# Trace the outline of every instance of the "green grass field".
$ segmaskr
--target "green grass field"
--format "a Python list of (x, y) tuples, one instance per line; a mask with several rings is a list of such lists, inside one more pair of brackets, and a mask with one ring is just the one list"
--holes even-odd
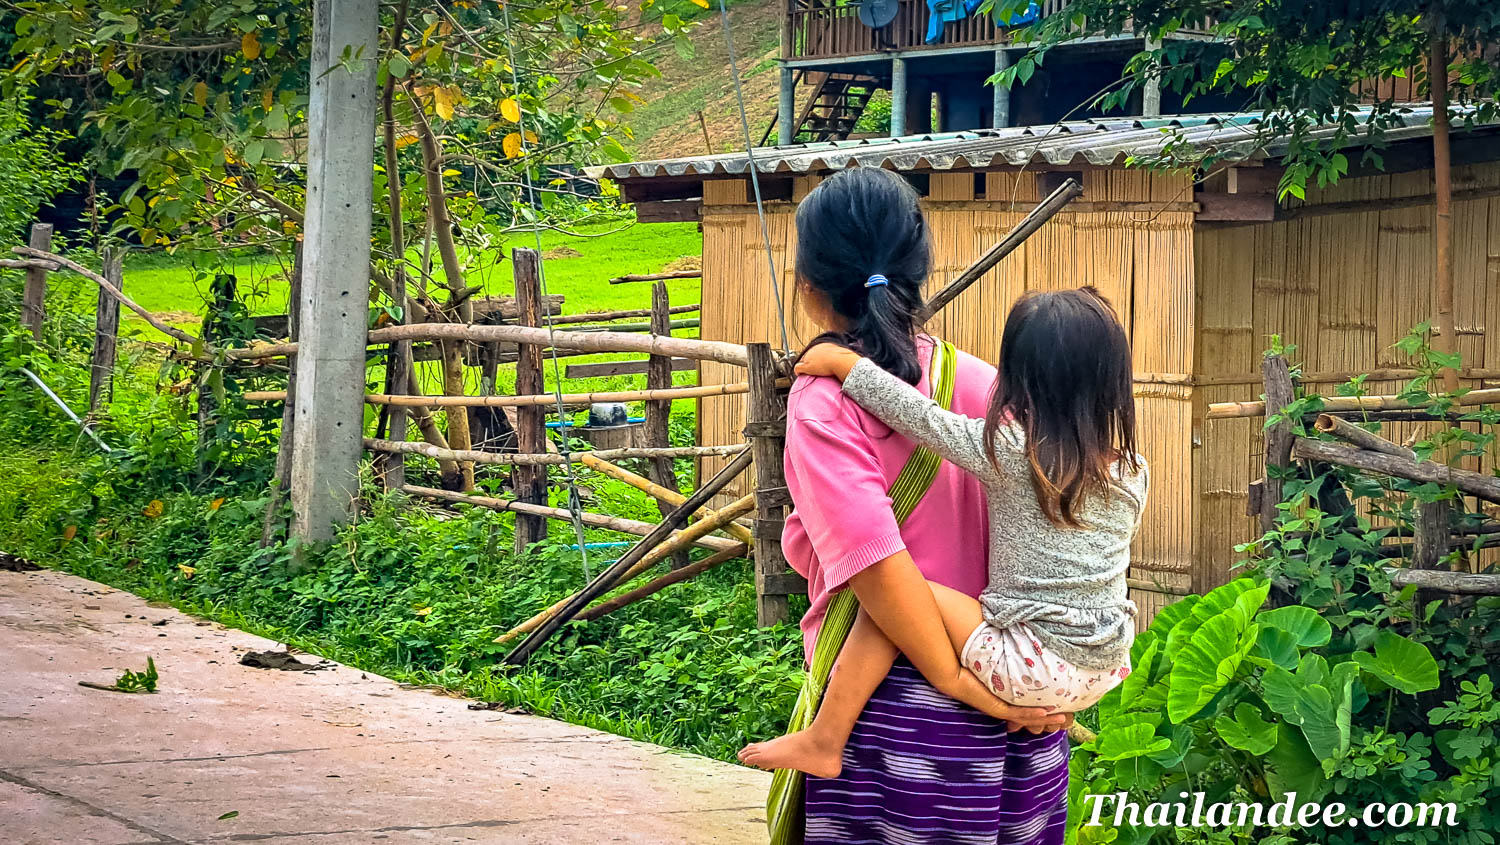
[[(598, 225), (582, 227), (579, 236), (547, 231), (542, 237), (544, 275), (548, 293), (565, 295), (564, 313), (650, 307), (650, 286), (643, 284), (608, 285), (607, 279), (622, 275), (656, 272), (683, 256), (701, 256), (702, 239), (693, 223), (639, 225)], [(147, 310), (170, 315), (173, 324), (198, 323), (205, 308), (209, 283), (217, 273), (235, 274), (240, 297), (255, 314), (286, 313), (288, 290), (285, 266), (274, 257), (217, 255), (171, 256), (157, 254), (134, 257), (127, 261), (125, 275), (126, 291)], [(467, 281), (483, 285), (487, 294), (513, 294), (509, 249), (534, 246), (534, 237), (522, 233), (482, 258)], [(699, 302), (698, 280), (687, 279), (668, 283), (674, 305)], [(413, 252), (413, 261), (420, 261), (420, 252)], [(440, 269), (432, 274), (441, 281)]]

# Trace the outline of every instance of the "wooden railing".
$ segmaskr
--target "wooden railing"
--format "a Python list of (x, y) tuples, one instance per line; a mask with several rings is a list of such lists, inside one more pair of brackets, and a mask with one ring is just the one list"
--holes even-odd
[[(991, 45), (1009, 41), (1010, 27), (998, 26), (990, 15), (979, 14), (945, 24), (942, 38), (935, 44), (924, 43), (931, 13), (925, 0), (900, 0), (896, 18), (887, 26), (876, 30), (866, 26), (858, 19), (858, 5), (850, 0), (795, 0), (789, 10), (790, 58), (838, 58), (897, 51)], [(1060, 13), (1070, 5), (1070, 0), (1045, 0), (1041, 5), (1041, 15), (1045, 17)], [(1183, 35), (1201, 35), (1209, 32), (1206, 21), (1203, 25), (1183, 28)]]

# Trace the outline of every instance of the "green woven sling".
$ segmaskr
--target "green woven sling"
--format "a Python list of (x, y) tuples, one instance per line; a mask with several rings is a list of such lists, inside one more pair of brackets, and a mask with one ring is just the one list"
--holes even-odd
[[(787, 728), (787, 733), (803, 730), (811, 724), (820, 704), (832, 670), (857, 616), (859, 605), (852, 589), (844, 589), (835, 594), (830, 602), (814, 647), (810, 665)], [(805, 774), (795, 770), (778, 770), (774, 773), (767, 804), (767, 815), (771, 845), (798, 845), (803, 841), (805, 821)], [(904, 523), (935, 480), (942, 459), (926, 448), (918, 447), (909, 458), (888, 491), (897, 523)], [(954, 390), (957, 351), (946, 340), (935, 345), (930, 371), (932, 378), (932, 398), (947, 410), (951, 406)]]

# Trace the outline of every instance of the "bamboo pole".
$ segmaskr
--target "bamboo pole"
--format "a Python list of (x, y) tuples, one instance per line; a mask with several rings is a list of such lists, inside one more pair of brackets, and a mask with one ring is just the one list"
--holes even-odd
[[(561, 465), (567, 463), (581, 463), (580, 452), (570, 456), (548, 453), (532, 453), (520, 454), (438, 448), (428, 443), (415, 441), (394, 441), (371, 438), (364, 438), (365, 448), (371, 451), (392, 452), (397, 451), (425, 456), (435, 460), (462, 461), (501, 465)], [(676, 458), (719, 457), (738, 454), (747, 450), (746, 444), (724, 446), (669, 447), (665, 448), (631, 447), (600, 451), (592, 453), (603, 459), (668, 457)]]
[[(750, 494), (734, 502), (719, 512), (715, 518), (698, 522), (658, 545), (621, 569), (614, 577), (611, 585), (627, 582), (691, 543), (755, 508), (755, 494)], [(507, 642), (523, 634), (532, 633), (565, 612), (568, 607), (586, 595), (589, 601), (611, 588), (607, 587), (590, 596), (588, 587), (559, 601), (497, 638), (496, 643)], [(506, 657), (506, 663), (525, 658), (526, 654), (514, 659), (514, 654)], [(649, 536), (636, 549), (649, 542)], [(627, 558), (621, 558), (617, 566)]]
[(1320, 414), (1315, 422), (1315, 429), (1358, 447), (1412, 460), (1416, 459), (1415, 453), (1410, 449), (1392, 442), (1370, 431), (1360, 428), (1352, 422), (1327, 414)]
[[(631, 570), (649, 554), (669, 554), (673, 549), (658, 546), (673, 532), (681, 527), (698, 508), (709, 501), (750, 466), (753, 455), (746, 449), (697, 490), (650, 534), (573, 596), (561, 603), (551, 615), (539, 622), (526, 638), (503, 659), (505, 663), (515, 665), (523, 662), (554, 633), (590, 603), (628, 578)], [(744, 510), (726, 509), (712, 520), (704, 520), (683, 533), (684, 538), (697, 531), (704, 534), (731, 521), (754, 506), (754, 495), (739, 500), (735, 506)]]
[[(366, 394), (366, 404), (383, 405), (437, 407), (514, 407), (555, 406), (559, 400), (555, 394), (534, 394), (515, 396), (401, 396), (386, 394)], [(610, 402), (655, 401), (742, 394), (748, 392), (748, 383), (695, 386), (654, 390), (614, 391), (562, 395), (564, 405), (581, 405)], [(241, 397), (248, 402), (265, 402), (280, 401), (285, 398), (283, 391), (249, 391)]]
[[(590, 452), (577, 453), (581, 464), (593, 470), (609, 476), (646, 493), (659, 501), (674, 506), (681, 506), (688, 498), (678, 491), (655, 483), (622, 467), (597, 457), (598, 453)], [(732, 536), (744, 543), (753, 545), (753, 538), (750, 530), (737, 523), (728, 523), (724, 530)], [(697, 510), (697, 515), (702, 518), (713, 518), (718, 512), (704, 505)]]
[(1320, 461), (1416, 481), (1452, 486), (1464, 493), (1492, 502), (1500, 503), (1500, 477), (1450, 467), (1430, 461), (1418, 461), (1393, 455), (1327, 442), (1297, 437), (1294, 447), (1295, 456), (1302, 459)]
[[(455, 504), (465, 504), (492, 510), (531, 515), (561, 521), (572, 521), (572, 512), (566, 509), (464, 493), (408, 484), (400, 489), (408, 494)], [(657, 524), (580, 510), (579, 517), (583, 523), (592, 527), (645, 537)], [(735, 540), (705, 535), (696, 541), (695, 545), (717, 552), (744, 548), (744, 544)]]
[(591, 621), (640, 601), (670, 586), (700, 575), (728, 561), (745, 557), (749, 552), (749, 545), (738, 543), (703, 559), (671, 571), (644, 585), (593, 606), (580, 613), (577, 618), (584, 621)]
[[(531, 343), (565, 349), (599, 352), (642, 353), (714, 361), (743, 367), (747, 364), (744, 345), (716, 341), (618, 332), (550, 332), (546, 329), (512, 325), (477, 325), (454, 323), (424, 323), (389, 327), (372, 331), (368, 335), (370, 345), (381, 345), (400, 340), (422, 341), (457, 340), (493, 342)], [(231, 359), (252, 359), (287, 356), (297, 352), (297, 343), (283, 343), (228, 350)], [(178, 331), (173, 337), (195, 343), (194, 338)]]
[[(1434, 167), (1434, 227), (1433, 231), (1435, 272), (1434, 301), (1436, 315), (1433, 345), (1437, 351), (1451, 358), (1456, 356), (1458, 346), (1454, 316), (1454, 267), (1453, 250), (1451, 120), (1448, 111), (1449, 57), (1444, 0), (1432, 0), (1428, 22), (1431, 28), (1428, 56), (1428, 79), (1432, 110), (1433, 131), (1432, 136)], [(1459, 386), (1457, 373), (1452, 366), (1444, 366), (1440, 372), (1445, 392), (1455, 392)]]
[(1069, 178), (1020, 221), (1006, 236), (929, 300), (918, 321), (923, 322), (938, 312), (1028, 239), (1031, 235), (1071, 201), (1083, 193), (1082, 185), (1076, 180)]
[[(604, 325), (575, 325), (562, 327), (557, 331), (574, 332), (595, 332), (606, 331), (640, 333), (656, 331), (650, 323), (617, 323)], [(674, 320), (669, 323), (669, 328), (673, 330), (695, 328), (701, 328), (701, 319), (686, 319)], [(670, 332), (657, 332), (665, 337)]]
[[(1357, 412), (1363, 410), (1411, 410), (1426, 407), (1405, 401), (1394, 395), (1355, 397), (1330, 397), (1323, 400), (1321, 411), (1325, 413)], [(1264, 401), (1212, 403), (1207, 407), (1206, 419), (1219, 419), (1266, 416), (1266, 405)], [(1500, 404), (1500, 389), (1482, 389), (1470, 391), (1451, 400), (1453, 405), (1459, 407), (1470, 407), (1485, 404)]]

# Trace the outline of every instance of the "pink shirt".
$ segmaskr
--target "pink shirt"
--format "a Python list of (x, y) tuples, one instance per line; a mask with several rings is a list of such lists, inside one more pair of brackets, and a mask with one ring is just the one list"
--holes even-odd
[[(931, 487), (902, 527), (897, 525), (887, 491), (914, 449), (914, 443), (893, 431), (842, 393), (838, 382), (830, 378), (798, 378), (789, 395), (785, 471), (794, 506), (783, 532), (783, 550), (791, 567), (807, 578), (811, 607), (801, 622), (808, 658), (832, 594), (844, 587), (852, 576), (875, 563), (906, 548), (925, 578), (976, 597), (987, 582), (988, 526), (983, 488), (975, 478), (944, 461)], [(973, 356), (959, 352), (952, 410), (970, 416), (983, 417), (997, 370)], [(932, 341), (924, 336), (917, 344), (925, 373), (916, 387), (925, 395), (931, 395), (927, 373)]]

